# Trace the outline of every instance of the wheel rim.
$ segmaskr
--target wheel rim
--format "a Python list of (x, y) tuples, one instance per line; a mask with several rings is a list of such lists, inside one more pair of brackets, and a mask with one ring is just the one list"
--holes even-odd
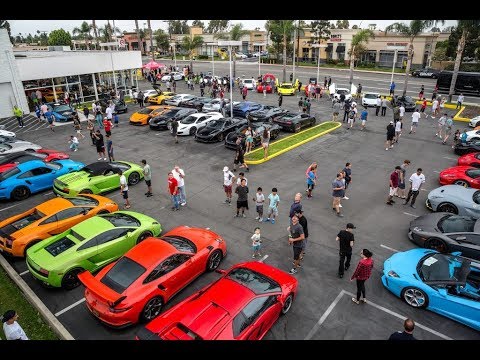
[(220, 251), (215, 251), (211, 256), (209, 260), (209, 269), (211, 270), (215, 270), (219, 265), (221, 261), (222, 257)]
[(439, 252), (444, 253), (446, 252), (447, 248), (445, 244), (442, 240), (436, 239), (432, 239), (428, 240), (425, 246), (427, 248), (439, 251)]
[(293, 301), (293, 299), (291, 295), (289, 295), (286, 300), (282, 309), (282, 313), (285, 314), (289, 311), (292, 305)]
[(28, 189), (24, 187), (21, 187), (14, 190), (14, 197), (20, 199), (22, 199), (28, 197)]
[(72, 288), (76, 287), (80, 284), (80, 280), (79, 280), (77, 275), (79, 274), (81, 270), (74, 270), (69, 272), (64, 276), (63, 281), (65, 288)]
[(219, 137), (219, 141), (223, 141), (224, 138), (222, 133), (221, 135), (220, 133)]
[(449, 204), (445, 204), (441, 206), (439, 211), (444, 212), (446, 212), (456, 214), (457, 212), (454, 206)]
[(150, 320), (154, 318), (159, 315), (163, 306), (163, 302), (161, 298), (154, 298), (149, 301), (145, 307), (144, 313), (144, 317), (148, 320)]
[(149, 231), (145, 232), (140, 235), (137, 240), (137, 244), (141, 242), (147, 238), (152, 236), (152, 235)]
[(426, 299), (424, 294), (420, 290), (411, 288), (406, 290), (404, 294), (404, 298), (407, 303), (408, 304), (413, 307), (422, 307), (425, 303)]
[(301, 126), (299, 124), (295, 126), (295, 130), (296, 132), (300, 130)]
[(129, 176), (129, 181), (131, 185), (134, 185), (138, 183), (140, 179), (140, 177), (138, 173), (135, 172), (133, 173)]
[(454, 184), (462, 186), (466, 188), (469, 187), (468, 183), (466, 181), (460, 180), (458, 180), (454, 182)]

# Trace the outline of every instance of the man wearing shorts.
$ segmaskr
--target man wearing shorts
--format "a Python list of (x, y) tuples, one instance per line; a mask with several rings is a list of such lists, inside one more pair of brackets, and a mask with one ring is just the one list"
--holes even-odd
[(224, 179), (223, 185), (226, 196), (225, 204), (226, 203), (230, 204), (231, 206), (232, 196), (232, 185), (235, 178), (234, 174), (231, 172), (227, 166), (223, 167)]
[(246, 217), (245, 213), (245, 209), (249, 210), (248, 209), (248, 196), (249, 190), (247, 186), (246, 185), (246, 179), (242, 179), (240, 185), (236, 187), (235, 193), (238, 195), (237, 204), (237, 208), (235, 217), (240, 217), (240, 209), (241, 211), (241, 215), (242, 217)]
[(401, 168), (400, 166), (396, 166), (394, 171), (391, 173), (389, 183), (390, 187), (389, 188), (389, 196), (388, 196), (386, 204), (391, 205), (396, 202), (393, 200), (393, 196), (396, 195), (399, 184), (399, 173), (401, 172)]
[(368, 114), (368, 110), (366, 109), (364, 109), (361, 114), (360, 118), (362, 122), (361, 123), (361, 130), (364, 130), (366, 125)]
[(146, 161), (144, 158), (141, 162), (143, 166), (143, 171), (144, 177), (147, 187), (148, 191), (145, 194), (145, 196), (149, 197), (153, 196), (151, 184), (151, 169), (149, 163), (148, 165)]
[(409, 134), (417, 132), (416, 131), (416, 129), (418, 126), (419, 119), (421, 115), (418, 109), (416, 109), (414, 113), (412, 115), (412, 119), (411, 128)]
[(298, 215), (294, 215), (291, 219), (291, 225), (286, 229), (289, 233), (289, 240), (288, 238), (289, 245), (293, 245), (294, 263), (293, 267), (289, 273), (291, 274), (295, 274), (299, 271), (297, 269), (300, 263), (300, 259), (304, 246), (304, 242), (305, 236), (303, 228), (299, 223)]
[(118, 174), (120, 177), (120, 193), (122, 194), (123, 198), (125, 201), (125, 209), (129, 209), (131, 206), (129, 202), (128, 191), (128, 183), (125, 176), (122, 171), (121, 169), (118, 170)]

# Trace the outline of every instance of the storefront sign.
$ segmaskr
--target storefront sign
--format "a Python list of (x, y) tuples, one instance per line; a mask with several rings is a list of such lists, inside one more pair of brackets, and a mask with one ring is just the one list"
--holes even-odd
[(331, 36), (330, 41), (341, 42), (342, 40), (342, 35), (340, 34), (331, 34)]
[(405, 47), (409, 44), (406, 42), (389, 42), (388, 41), (387, 46), (404, 47)]

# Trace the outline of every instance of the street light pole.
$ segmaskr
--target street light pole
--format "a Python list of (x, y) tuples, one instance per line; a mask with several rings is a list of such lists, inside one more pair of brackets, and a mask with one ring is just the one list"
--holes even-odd
[(292, 74), (293, 72), (292, 79), (292, 85), (295, 81), (295, 67), (296, 49), (296, 45), (297, 39), (296, 41), (297, 33), (297, 29), (295, 26), (294, 30), (294, 34), (293, 49), (293, 58), (292, 65), (293, 69)]
[(175, 72), (176, 70), (177, 65), (176, 56), (176, 43), (175, 42), (168, 44), (172, 47), (173, 47), (174, 58)]
[[(397, 60), (397, 51), (399, 50), (395, 49), (394, 52), (394, 56), (392, 70), (390, 85), (391, 83), (392, 85), (394, 73), (395, 68), (395, 64)], [(405, 75), (408, 76), (408, 75), (409, 74)]]
[(232, 82), (233, 78), (232, 71), (232, 47), (235, 46), (241, 46), (243, 42), (239, 41), (220, 41), (216, 44), (219, 46), (228, 46), (229, 54), (229, 70), (230, 90), (230, 117), (234, 116), (233, 115), (233, 91)]

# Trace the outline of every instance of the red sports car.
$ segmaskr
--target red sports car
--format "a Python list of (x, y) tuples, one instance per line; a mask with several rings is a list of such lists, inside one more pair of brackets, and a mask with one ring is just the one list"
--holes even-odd
[(480, 168), (480, 152), (474, 152), (476, 153), (471, 153), (463, 155), (458, 158), (458, 162), (457, 165), (460, 166), (464, 166), (475, 167)]
[(165, 303), (203, 272), (216, 270), (227, 251), (225, 242), (221, 236), (210, 230), (185, 226), (180, 226), (170, 231), (160, 238), (147, 238), (129, 251), (116, 262), (107, 266), (94, 276), (88, 271), (81, 273), (78, 277), (85, 286), (85, 296), (87, 308), (101, 321), (113, 327), (124, 327), (142, 321), (150, 321), (159, 315)]
[(68, 159), (69, 155), (65, 153), (53, 150), (43, 149), (39, 149), (34, 152), (30, 153), (25, 152), (11, 155), (12, 161), (4, 163), (0, 165), (0, 173), (10, 169), (16, 166), (17, 164), (37, 159), (41, 159), (46, 162), (51, 162), (49, 161)]
[(190, 340), (259, 340), (263, 338), (281, 314), (286, 314), (291, 308), (298, 284), (297, 279), (283, 271), (269, 265), (259, 262), (248, 262), (233, 266), (228, 272), (221, 271), (224, 275), (217, 281), (207, 286), (173, 307), (151, 322), (137, 333), (137, 339)]
[(457, 184), (466, 187), (470, 187), (480, 189), (480, 169), (475, 167), (465, 166), (456, 166), (443, 170), (439, 175), (439, 181), (441, 185)]
[(262, 81), (258, 84), (257, 89), (257, 93), (262, 93), (264, 88), (266, 88), (266, 92), (269, 93), (273, 93), (275, 90), (275, 76), (272, 74), (267, 73), (263, 76)]

